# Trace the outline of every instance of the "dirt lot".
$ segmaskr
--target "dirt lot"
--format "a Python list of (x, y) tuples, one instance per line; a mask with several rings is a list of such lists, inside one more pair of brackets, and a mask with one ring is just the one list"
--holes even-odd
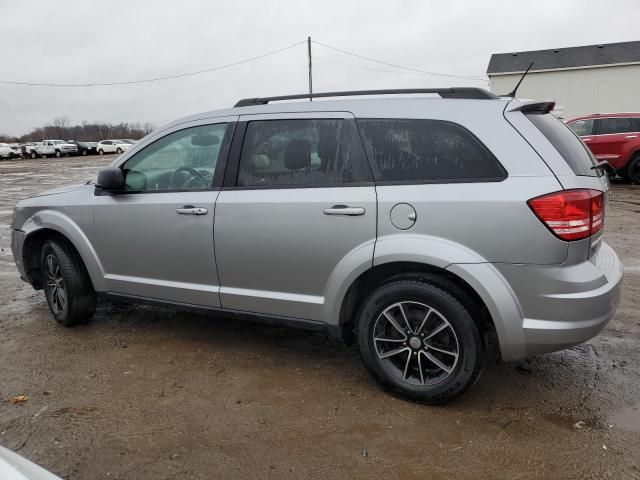
[[(463, 398), (447, 407), (429, 407), (400, 400), (380, 391), (365, 372), (355, 350), (319, 334), (236, 322), (148, 307), (101, 305), (92, 323), (72, 330), (58, 326), (50, 317), (43, 295), (19, 280), (11, 255), (8, 227), (14, 203), (33, 192), (89, 178), (112, 158), (86, 158), (0, 162), (0, 444), (16, 451), (67, 479), (189, 478), (333, 478), (438, 479), (640, 478), (640, 187), (614, 186), (605, 235), (621, 256), (627, 269), (622, 304), (606, 331), (589, 343), (566, 351), (507, 364), (490, 359), (478, 384)], [(30, 400), (16, 405), (8, 400), (24, 393)]]

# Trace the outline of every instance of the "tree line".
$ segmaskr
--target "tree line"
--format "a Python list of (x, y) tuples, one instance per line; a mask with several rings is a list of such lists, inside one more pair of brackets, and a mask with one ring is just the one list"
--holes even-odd
[(80, 125), (71, 125), (69, 121), (66, 117), (56, 117), (51, 124), (36, 128), (24, 135), (18, 137), (0, 134), (0, 142), (9, 143), (23, 143), (40, 141), (46, 139), (54, 139), (84, 141), (99, 141), (105, 139), (131, 139), (136, 140), (143, 137), (154, 129), (153, 124), (146, 122), (145, 123), (137, 122), (130, 123), (122, 122), (117, 124), (97, 122), (90, 123), (84, 120)]

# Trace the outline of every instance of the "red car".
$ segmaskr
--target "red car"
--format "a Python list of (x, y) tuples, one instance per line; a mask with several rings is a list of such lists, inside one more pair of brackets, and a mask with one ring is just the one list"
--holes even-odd
[(596, 114), (568, 119), (566, 123), (588, 146), (597, 160), (605, 160), (613, 167), (619, 175), (636, 184), (640, 184), (640, 113), (613, 113), (609, 114)]

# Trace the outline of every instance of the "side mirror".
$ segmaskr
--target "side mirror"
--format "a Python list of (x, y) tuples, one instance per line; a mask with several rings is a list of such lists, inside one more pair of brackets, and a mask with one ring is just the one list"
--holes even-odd
[(120, 192), (124, 191), (125, 184), (124, 183), (124, 176), (122, 170), (117, 167), (107, 167), (99, 171), (96, 184), (96, 189), (111, 192)]

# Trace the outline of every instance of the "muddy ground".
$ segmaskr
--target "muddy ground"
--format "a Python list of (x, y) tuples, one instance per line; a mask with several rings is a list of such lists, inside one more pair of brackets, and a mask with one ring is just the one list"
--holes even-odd
[[(614, 185), (605, 234), (626, 264), (622, 303), (615, 317), (601, 335), (583, 346), (514, 363), (501, 363), (491, 358), (478, 384), (463, 398), (445, 407), (429, 407), (400, 400), (381, 391), (368, 377), (355, 350), (319, 334), (144, 307), (101, 305), (92, 323), (70, 330), (57, 325), (50, 316), (43, 295), (19, 280), (11, 255), (8, 228), (13, 204), (35, 191), (90, 178), (112, 158), (87, 158), (0, 162), (0, 443), (68, 479), (286, 478), (482, 479), (640, 478), (640, 187)], [(20, 405), (9, 402), (19, 394), (30, 398)]]

